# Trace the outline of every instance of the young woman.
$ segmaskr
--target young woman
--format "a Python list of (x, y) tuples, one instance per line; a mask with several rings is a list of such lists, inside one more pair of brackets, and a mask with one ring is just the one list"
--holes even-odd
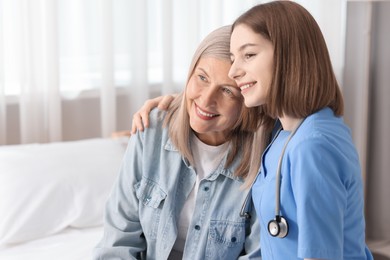
[(229, 75), (239, 86), (247, 107), (262, 107), (267, 117), (277, 120), (281, 126), (262, 155), (262, 166), (252, 188), (252, 197), (261, 225), (261, 245), (263, 259), (373, 259), (365, 243), (364, 200), (361, 173), (358, 156), (351, 137), (350, 130), (343, 121), (343, 98), (334, 74), (325, 41), (318, 25), (308, 11), (298, 4), (291, 1), (276, 1), (253, 7), (237, 19), (233, 26), (231, 37), (231, 56), (232, 64)]
[(260, 259), (259, 226), (256, 215), (253, 211), (252, 218), (244, 218), (240, 216), (241, 205), (245, 202), (246, 192), (240, 190), (244, 178), (248, 173), (253, 136), (258, 127), (257, 112), (258, 108), (249, 109), (244, 106), (242, 96), (234, 81), (227, 76), (230, 66), (229, 40), (231, 27), (227, 25), (209, 34), (199, 46), (193, 58), (185, 91), (177, 96), (167, 112), (153, 110), (150, 116), (150, 124), (148, 129), (131, 136), (117, 182), (112, 191), (106, 207), (104, 236), (94, 251), (94, 259), (233, 259)]

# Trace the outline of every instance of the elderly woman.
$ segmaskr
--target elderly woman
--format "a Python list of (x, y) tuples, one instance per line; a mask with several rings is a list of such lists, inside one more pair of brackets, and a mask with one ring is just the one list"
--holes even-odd
[(148, 129), (131, 136), (119, 175), (106, 206), (104, 236), (94, 251), (94, 259), (234, 259), (260, 259), (259, 226), (255, 213), (249, 218), (241, 217), (240, 212), (247, 193), (240, 189), (252, 163), (257, 163), (251, 158), (254, 133), (258, 127), (258, 108), (247, 109), (243, 103), (243, 98), (234, 80), (229, 78), (230, 58), (229, 44), (231, 26), (226, 26), (214, 31), (203, 40), (194, 55), (189, 71), (188, 79), (185, 90), (176, 97), (166, 112), (155, 110), (151, 111)]

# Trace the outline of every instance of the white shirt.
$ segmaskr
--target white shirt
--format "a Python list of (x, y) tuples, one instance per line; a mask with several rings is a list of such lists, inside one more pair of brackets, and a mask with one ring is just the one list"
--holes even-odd
[(194, 160), (194, 168), (197, 175), (196, 183), (188, 197), (184, 205), (179, 217), (178, 226), (178, 235), (175, 243), (173, 247), (173, 252), (168, 259), (176, 260), (177, 259), (181, 259), (179, 252), (183, 252), (184, 248), (189, 224), (191, 220), (195, 206), (196, 198), (200, 182), (209, 175), (218, 167), (225, 155), (230, 142), (227, 142), (218, 146), (214, 146), (208, 145), (199, 140), (196, 135), (192, 135), (191, 140), (191, 144), (192, 152)]

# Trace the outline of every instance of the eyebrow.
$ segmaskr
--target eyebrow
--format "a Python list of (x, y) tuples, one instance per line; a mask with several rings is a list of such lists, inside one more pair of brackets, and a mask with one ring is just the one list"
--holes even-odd
[[(221, 83), (218, 85), (232, 88), (237, 88), (236, 86), (232, 85), (229, 83)], [(203, 72), (208, 78), (209, 76), (206, 71), (202, 68), (200, 67), (198, 67), (194, 70), (199, 70)]]
[(201, 68), (202, 67), (198, 67), (194, 70), (199, 70), (203, 72), (205, 74), (206, 74), (207, 77), (209, 77), (209, 76), (205, 69)]
[[(239, 47), (238, 51), (241, 52), (245, 49), (249, 47), (254, 47), (258, 46), (258, 44), (252, 43), (247, 43)], [(233, 53), (230, 52), (230, 55), (231, 57), (234, 56)]]
[(258, 46), (258, 44), (252, 43), (248, 43), (243, 45), (239, 48), (239, 51), (241, 51), (248, 47), (251, 47)]

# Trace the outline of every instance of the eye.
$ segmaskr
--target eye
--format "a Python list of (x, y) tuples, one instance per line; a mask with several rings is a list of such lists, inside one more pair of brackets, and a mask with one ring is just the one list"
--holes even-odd
[(233, 94), (231, 90), (228, 88), (224, 87), (223, 90), (225, 92), (229, 94)]
[(235, 96), (234, 92), (229, 88), (227, 87), (222, 87), (222, 91), (229, 96)]
[(207, 78), (206, 77), (202, 75), (198, 75), (198, 78), (202, 81), (206, 82), (207, 80)]
[(257, 55), (253, 53), (247, 53), (244, 55), (245, 59), (249, 59)]

